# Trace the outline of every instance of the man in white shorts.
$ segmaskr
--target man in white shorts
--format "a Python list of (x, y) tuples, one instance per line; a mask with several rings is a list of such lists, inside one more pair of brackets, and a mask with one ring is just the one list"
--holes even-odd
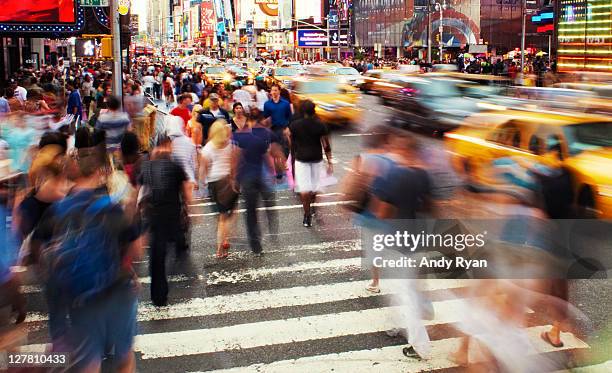
[(302, 118), (294, 121), (290, 124), (292, 154), (295, 160), (294, 172), (295, 176), (295, 191), (299, 193), (302, 202), (304, 213), (303, 225), (306, 227), (312, 227), (312, 222), (311, 205), (315, 202), (316, 194), (320, 188), (320, 180), (322, 171), (323, 151), (325, 151), (328, 165), (327, 170), (328, 174), (332, 172), (331, 153), (331, 148), (328, 136), (329, 132), (327, 127), (319, 120), (315, 113), (315, 105), (311, 100), (302, 101), (301, 108)]

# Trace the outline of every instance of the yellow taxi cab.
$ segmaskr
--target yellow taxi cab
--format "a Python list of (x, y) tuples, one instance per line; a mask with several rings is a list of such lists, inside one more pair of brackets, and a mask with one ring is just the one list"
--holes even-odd
[(567, 170), (571, 176), (574, 199), (578, 215), (582, 217), (612, 218), (612, 151), (612, 118), (604, 116), (579, 113), (566, 113), (520, 110), (501, 110), (478, 113), (468, 118), (460, 128), (445, 134), (445, 145), (451, 157), (451, 162), (455, 170), (475, 183), (487, 183), (487, 168), (493, 160), (506, 157), (517, 157), (548, 166)]
[(362, 91), (367, 93), (371, 91), (376, 83), (380, 81), (384, 82), (388, 76), (395, 71), (388, 69), (375, 69), (373, 70), (368, 70), (362, 74), (362, 82), (359, 87)]
[(226, 71), (225, 67), (221, 66), (207, 66), (204, 70), (205, 79), (208, 84), (212, 84), (223, 83), (228, 80), (230, 76)]
[(294, 86), (291, 93), (291, 100), (297, 113), (299, 114), (299, 108), (302, 101), (308, 99), (313, 101), (316, 106), (316, 113), (323, 122), (328, 124), (339, 125), (347, 124), (356, 122), (361, 116), (361, 110), (358, 106), (358, 102), (360, 98), (357, 90), (350, 86), (338, 83), (336, 80), (328, 78), (302, 78), (294, 80)]
[(292, 88), (293, 80), (301, 75), (302, 73), (300, 70), (294, 67), (270, 67), (265, 73), (265, 81), (269, 88), (270, 87), (275, 84), (280, 86), (282, 88)]

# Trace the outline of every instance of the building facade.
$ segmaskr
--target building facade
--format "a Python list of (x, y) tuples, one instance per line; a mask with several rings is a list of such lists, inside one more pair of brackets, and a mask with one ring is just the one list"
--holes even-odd
[[(428, 23), (431, 31), (432, 49), (435, 59), (439, 58), (437, 50), (441, 42), (448, 53), (447, 58), (470, 44), (487, 44), (489, 52), (501, 55), (520, 46), (523, 8), (523, 2), (519, 0), (431, 0), (428, 7), (428, 0), (353, 0), (355, 45), (369, 55), (374, 55), (388, 58), (404, 56), (423, 56), (428, 42)], [(546, 49), (549, 36), (536, 33), (536, 26), (527, 20), (526, 29), (527, 46), (536, 49)], [(536, 9), (549, 1), (539, 0), (532, 6)]]

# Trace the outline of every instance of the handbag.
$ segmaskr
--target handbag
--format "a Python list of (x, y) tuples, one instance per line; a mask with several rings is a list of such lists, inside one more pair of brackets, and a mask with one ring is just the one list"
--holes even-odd
[(366, 174), (361, 171), (361, 157), (357, 156), (353, 163), (354, 166), (352, 170), (348, 172), (341, 182), (341, 191), (344, 195), (346, 200), (351, 202), (350, 203), (344, 204), (343, 207), (355, 213), (360, 213), (364, 211), (367, 206), (369, 198), (369, 179)]
[(216, 202), (225, 207), (229, 207), (233, 205), (236, 201), (238, 197), (238, 193), (233, 189), (231, 181), (229, 176), (227, 176), (215, 182), (216, 196), (217, 201)]

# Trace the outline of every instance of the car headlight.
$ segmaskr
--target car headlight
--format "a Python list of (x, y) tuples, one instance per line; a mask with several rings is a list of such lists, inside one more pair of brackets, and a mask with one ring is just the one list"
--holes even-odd
[(598, 194), (605, 197), (612, 197), (612, 185), (602, 185), (598, 186)]

